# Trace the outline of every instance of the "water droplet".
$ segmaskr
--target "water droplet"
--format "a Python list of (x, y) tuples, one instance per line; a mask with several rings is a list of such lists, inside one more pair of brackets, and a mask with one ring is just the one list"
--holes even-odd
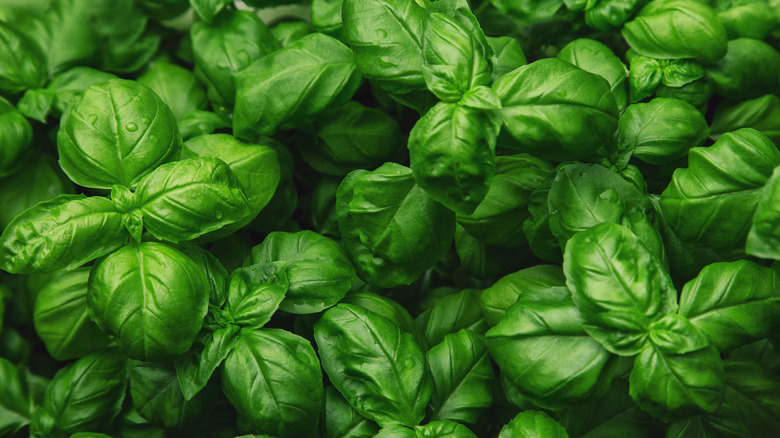
[(158, 137), (154, 135), (150, 135), (149, 137), (149, 141), (153, 144), (157, 144), (159, 141)]
[(408, 369), (410, 369), (414, 367), (415, 366), (415, 362), (414, 359), (410, 358), (408, 358), (404, 360), (404, 366)]
[(218, 210), (217, 210), (215, 214), (216, 219), (220, 220), (221, 218), (222, 220), (223, 215), (222, 211)]
[(142, 124), (147, 125), (150, 123), (150, 119), (146, 117), (145, 116), (142, 120)]
[(97, 122), (98, 116), (95, 114), (90, 114), (87, 119), (90, 124), (93, 124)]
[(378, 29), (377, 31), (377, 35), (381, 38), (385, 38), (387, 37), (387, 33), (386, 30), (382, 29)]
[(217, 69), (222, 70), (228, 70), (229, 68), (229, 66), (225, 64), (217, 64)]
[(134, 123), (132, 122), (130, 122), (125, 125), (125, 129), (130, 132), (133, 132), (138, 130), (138, 126)]

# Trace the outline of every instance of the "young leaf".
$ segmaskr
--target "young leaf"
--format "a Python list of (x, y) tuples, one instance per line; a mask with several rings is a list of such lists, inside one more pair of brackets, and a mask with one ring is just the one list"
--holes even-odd
[(298, 314), (316, 313), (334, 305), (347, 294), (355, 277), (355, 270), (341, 247), (334, 241), (311, 231), (306, 230), (296, 233), (274, 232), (267, 235), (263, 242), (253, 248), (250, 257), (245, 261), (245, 265), (260, 263), (283, 263), (289, 285), (286, 295), (279, 308), (285, 311)]

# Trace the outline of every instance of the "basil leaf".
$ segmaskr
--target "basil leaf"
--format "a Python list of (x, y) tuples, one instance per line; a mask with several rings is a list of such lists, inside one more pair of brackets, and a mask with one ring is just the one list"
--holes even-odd
[(110, 252), (124, 244), (129, 236), (122, 224), (122, 216), (108, 199), (100, 197), (86, 197), (82, 195), (60, 195), (53, 199), (39, 203), (17, 216), (5, 229), (0, 239), (0, 259), (3, 269), (11, 273), (26, 274), (36, 272), (49, 272), (65, 269), (73, 269)]
[(251, 206), (236, 176), (225, 162), (217, 158), (203, 157), (172, 162), (159, 167), (140, 181), (135, 193), (139, 209), (143, 214), (144, 225), (151, 234), (159, 239), (175, 242), (191, 240), (231, 224), (241, 221), (252, 213)]
[(60, 166), (74, 183), (85, 187), (107, 189), (116, 184), (133, 187), (146, 175), (160, 165), (178, 158), (181, 146), (181, 137), (178, 133), (174, 117), (167, 105), (149, 88), (134, 81), (119, 79), (112, 79), (105, 82), (96, 83), (87, 88), (81, 100), (70, 108), (63, 116), (57, 138)]
[(315, 432), (322, 404), (322, 374), (317, 356), (309, 342), (298, 336), (280, 329), (243, 330), (224, 363), (221, 374), (223, 391), (242, 419), (255, 432), (272, 434), (281, 438), (310, 437)]
[[(326, 109), (342, 105), (351, 99), (362, 81), (354, 61), (352, 51), (338, 40), (320, 33), (315, 33), (306, 36), (290, 45), (258, 59), (236, 75), (236, 101), (233, 128), (236, 136), (246, 138), (256, 135), (272, 135), (286, 123), (301, 121)], [(288, 90), (283, 95), (275, 94), (280, 89)]]
[(492, 391), (494, 375), (484, 338), (468, 329), (463, 329), (455, 333), (446, 335), (441, 343), (431, 348), (426, 354), (426, 360), (433, 385), (433, 390), (429, 406), (431, 420), (448, 420), (471, 424), (477, 423), (479, 416), (493, 405)]
[(349, 290), (355, 277), (355, 270), (341, 247), (334, 241), (311, 231), (306, 230), (297, 233), (271, 232), (262, 243), (253, 248), (250, 257), (245, 261), (245, 265), (260, 263), (283, 263), (289, 287), (279, 308), (285, 311), (298, 314), (317, 313), (338, 303)]
[(89, 275), (91, 268), (81, 268), (71, 271), (60, 271), (54, 274), (47, 284), (41, 289), (36, 298), (33, 316), (36, 332), (43, 342), (50, 355), (57, 360), (63, 360), (79, 358), (108, 345), (110, 340), (87, 315), (87, 287)]
[(348, 304), (339, 304), (325, 312), (323, 316), (314, 326), (314, 333), (323, 367), (331, 381), (360, 414), (384, 427), (396, 423), (413, 427), (422, 420), (432, 391), (431, 381), (427, 375), (424, 354), (411, 335), (402, 331), (391, 320), (363, 308)]
[(94, 267), (89, 279), (87, 301), (89, 316), (104, 331), (115, 337), (120, 347), (127, 356), (140, 360), (152, 361), (172, 359), (184, 353), (189, 349), (202, 325), (207, 309), (209, 288), (206, 279), (198, 266), (178, 250), (160, 243), (143, 243), (139, 245), (128, 245), (103, 259)]

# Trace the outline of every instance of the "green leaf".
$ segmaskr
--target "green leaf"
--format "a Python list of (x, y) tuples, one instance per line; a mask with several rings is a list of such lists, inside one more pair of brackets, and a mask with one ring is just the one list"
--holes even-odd
[(726, 31), (714, 11), (707, 4), (694, 0), (656, 0), (643, 7), (632, 21), (626, 23), (621, 32), (623, 36), (631, 47), (642, 55), (662, 59), (699, 58), (716, 61), (726, 55), (727, 45), (727, 36)]
[(619, 224), (605, 223), (577, 234), (568, 242), (564, 256), (564, 270), (573, 301), (584, 317), (589, 318), (603, 312), (615, 311), (624, 312), (635, 312), (651, 320), (655, 320), (666, 314), (677, 311), (677, 295), (670, 277), (658, 259), (632, 232)]
[(93, 84), (117, 78), (115, 75), (88, 67), (77, 66), (54, 76), (45, 88), (27, 90), (18, 103), (19, 110), (26, 116), (45, 123), (48, 115), (59, 117), (65, 112), (68, 106), (78, 103), (81, 99), (85, 90)]
[(566, 290), (565, 278), (559, 265), (538, 265), (523, 269), (503, 277), (481, 293), (480, 304), (486, 320), (489, 325), (494, 326), (499, 323), (509, 309), (523, 293), (528, 292), (534, 294), (553, 289), (559, 289)]
[(28, 388), (27, 381), (21, 368), (4, 358), (0, 358), (0, 392), (0, 433), (4, 436), (10, 436), (16, 433), (31, 422), (32, 411), (32, 402)]
[(489, 327), (485, 321), (479, 304), (482, 292), (477, 289), (466, 289), (460, 292), (436, 299), (430, 309), (422, 313), (416, 319), (416, 323), (424, 336), (428, 345), (433, 346), (442, 342), (446, 335), (455, 333), (463, 329), (467, 329), (476, 334), (482, 335)]
[(341, 300), (342, 303), (354, 305), (360, 307), (384, 317), (396, 324), (402, 331), (412, 335), (414, 339), (423, 350), (427, 350), (427, 343), (426, 339), (420, 331), (408, 310), (403, 306), (393, 299), (370, 292), (351, 292)]
[(728, 98), (741, 100), (756, 98), (766, 94), (780, 92), (780, 84), (777, 79), (780, 74), (780, 53), (774, 47), (762, 41), (749, 38), (738, 38), (729, 41), (727, 54), (715, 64), (706, 65), (706, 76), (713, 84), (716, 93)]
[(139, 413), (143, 417), (151, 423), (164, 428), (184, 428), (194, 423), (208, 413), (212, 400), (213, 394), (202, 393), (201, 396), (188, 401), (184, 397), (180, 388), (176, 372), (168, 365), (149, 363), (137, 363), (130, 371), (129, 378), (130, 394), (134, 407)]
[(758, 438), (771, 438), (780, 424), (780, 399), (776, 396), (780, 390), (780, 379), (775, 372), (758, 363), (747, 360), (726, 360), (725, 364), (726, 376), (726, 401), (735, 405), (741, 410), (744, 416), (746, 425), (750, 431), (752, 436)]
[(635, 311), (608, 311), (597, 314), (588, 320), (584, 327), (586, 332), (593, 338), (600, 342), (605, 349), (614, 354), (621, 356), (635, 356), (643, 349), (648, 340), (648, 330), (649, 322), (645, 316)]
[(224, 309), (232, 322), (240, 326), (257, 329), (261, 328), (268, 322), (279, 307), (288, 290), (289, 278), (285, 271), (286, 263), (280, 262), (254, 264), (234, 270), (231, 276), (227, 301)]
[(310, 16), (311, 25), (318, 31), (335, 37), (343, 41), (343, 32), (342, 16), (343, 0), (312, 0), (310, 12)]
[(647, 196), (636, 185), (603, 166), (596, 164), (577, 163), (561, 165), (550, 188), (547, 202), (550, 214), (549, 225), (551, 232), (558, 238), (561, 248), (565, 247), (567, 241), (579, 232), (587, 230), (602, 223), (620, 224), (626, 227), (665, 265), (666, 257), (661, 237), (651, 220), (654, 210)]
[(569, 291), (562, 287), (525, 290), (497, 325), (486, 333), (487, 345), (491, 356), (508, 379), (537, 405), (556, 409), (581, 402), (602, 387), (607, 388), (612, 380), (613, 364), (610, 353), (584, 331), (584, 320), (572, 301)]
[(356, 63), (361, 74), (388, 92), (402, 94), (424, 89), (425, 85), (422, 68), (423, 64), (423, 28), (425, 9), (413, 1), (401, 0), (345, 0), (342, 7), (342, 16), (346, 42), (353, 48)]
[(586, 438), (599, 438), (623, 436), (627, 437), (646, 438), (653, 436), (653, 418), (648, 414), (640, 409), (629, 395), (629, 383), (627, 379), (616, 379), (603, 398), (573, 407), (567, 410), (560, 412), (558, 417), (561, 424), (565, 426), (570, 436)]
[(146, 175), (160, 165), (178, 158), (181, 145), (181, 137), (178, 133), (174, 117), (167, 105), (149, 88), (137, 82), (120, 79), (111, 80), (94, 84), (87, 88), (81, 100), (70, 108), (63, 116), (57, 138), (60, 166), (74, 183), (87, 187), (107, 189), (116, 184), (133, 187)]
[(439, 103), (417, 122), (411, 132), (408, 145), (410, 158), (410, 163), (417, 185), (424, 189), (431, 197), (457, 213), (471, 214), (485, 198), (490, 187), (495, 169), (495, 161), (496, 131), (489, 118), (484, 112), (452, 103)]
[(95, 0), (61, 0), (63, 1), (52, 2), (44, 14), (42, 26), (41, 45), (43, 49), (49, 76), (53, 76), (73, 66), (89, 64), (93, 61), (100, 48), (100, 39), (91, 23), (95, 18), (95, 10), (100, 8), (99, 2)]
[(347, 401), (335, 387), (331, 385), (324, 388), (323, 399), (322, 418), (320, 424), (320, 433), (323, 438), (373, 438), (379, 431), (379, 427), (373, 422), (363, 417), (354, 410)]
[(272, 135), (286, 123), (299, 121), (315, 115), (328, 108), (342, 105), (351, 99), (362, 81), (350, 49), (334, 38), (318, 33), (306, 36), (290, 45), (258, 59), (236, 75), (236, 101), (233, 127), (235, 135), (243, 138), (255, 135)]
[(198, 265), (174, 248), (158, 243), (130, 244), (101, 260), (93, 269), (89, 279), (87, 301), (89, 316), (104, 331), (115, 337), (120, 347), (127, 356), (140, 360), (151, 361), (172, 359), (186, 352), (192, 344), (202, 324), (207, 311), (209, 286)]
[(151, 234), (159, 239), (175, 242), (191, 240), (226, 226), (243, 220), (252, 213), (252, 206), (243, 192), (241, 184), (236, 176), (225, 162), (217, 158), (203, 157), (172, 162), (159, 167), (140, 181), (136, 191), (139, 210), (143, 213), (144, 225)]
[(508, 36), (494, 37), (487, 36), (486, 39), (491, 49), (492, 54), (490, 61), (492, 68), (492, 79), (495, 80), (517, 68), (527, 64), (526, 58), (522, 48), (516, 39)]
[(338, 303), (349, 290), (355, 277), (355, 270), (341, 247), (333, 240), (308, 230), (295, 233), (277, 232), (269, 233), (261, 244), (255, 246), (244, 264), (269, 263), (283, 263), (289, 284), (286, 296), (279, 308), (285, 311), (298, 314), (317, 313)]
[(716, 107), (711, 126), (712, 133), (711, 137), (716, 139), (727, 132), (735, 131), (741, 128), (754, 128), (766, 136), (775, 144), (780, 143), (780, 97), (773, 94), (768, 94), (758, 98), (746, 100), (727, 100), (722, 102)]
[(361, 415), (378, 423), (383, 427), (396, 423), (413, 427), (422, 420), (433, 388), (426, 372), (425, 359), (422, 351), (410, 334), (404, 332), (391, 320), (360, 307), (348, 304), (339, 304), (325, 312), (323, 316), (314, 326), (314, 334), (322, 361), (323, 368), (332, 382), (350, 403)]
[(0, 20), (0, 93), (12, 95), (18, 94), (28, 89), (34, 89), (42, 87), (47, 79), (46, 63), (36, 44), (4, 22)]
[(668, 421), (684, 418), (703, 413), (711, 413), (718, 409), (722, 403), (725, 385), (725, 374), (723, 370), (723, 364), (715, 347), (709, 346), (682, 354), (670, 354), (650, 343), (637, 357), (630, 378), (630, 394), (641, 408), (657, 418)]
[(221, 374), (223, 391), (242, 419), (253, 432), (272, 434), (281, 438), (312, 437), (316, 429), (322, 403), (322, 374), (317, 356), (309, 342), (298, 336), (280, 329), (243, 330), (225, 361)]
[(704, 117), (694, 106), (682, 100), (665, 98), (657, 98), (647, 103), (639, 103), (628, 106), (626, 110), (620, 119), (617, 140), (617, 150), (631, 151), (632, 155), (650, 164), (663, 165), (687, 155), (689, 149), (700, 145), (709, 136), (710, 130)]
[(0, 212), (0, 229), (5, 229), (12, 220), (18, 215), (29, 208), (40, 202), (47, 201), (62, 194), (75, 192), (73, 185), (60, 169), (55, 159), (47, 155), (36, 155), (31, 154), (22, 161), (13, 173), (5, 177), (0, 178), (0, 205), (4, 205)]
[(227, 299), (229, 283), (229, 275), (227, 271), (220, 261), (212, 254), (199, 246), (190, 244), (180, 244), (176, 248), (196, 263), (204, 274), (209, 284), (209, 303), (214, 306), (221, 307)]
[(12, 273), (25, 274), (36, 272), (50, 272), (63, 269), (73, 269), (110, 252), (124, 244), (129, 236), (122, 223), (122, 216), (108, 199), (100, 197), (86, 197), (82, 195), (60, 195), (53, 199), (38, 204), (17, 216), (5, 229), (0, 239), (0, 258), (2, 269)]
[(207, 23), (211, 23), (216, 15), (217, 16), (227, 5), (233, 4), (233, 0), (188, 0), (193, 10)]
[(342, 244), (362, 279), (377, 287), (391, 287), (410, 284), (444, 255), (451, 246), (455, 227), (455, 218), (452, 212), (429, 197), (426, 192), (415, 184), (411, 169), (395, 163), (387, 163), (372, 172), (360, 170), (350, 173), (342, 182), (337, 192), (336, 216), (342, 236)]
[(495, 158), (495, 172), (486, 195), (473, 212), (468, 214), (459, 213), (456, 220), (470, 234), (487, 244), (505, 247), (521, 247), (525, 242), (526, 238), (521, 225), (529, 216), (529, 205), (533, 191), (545, 185), (553, 170), (553, 163), (524, 154), (519, 153), (511, 155), (501, 155)]
[(58, 371), (47, 388), (42, 404), (35, 409), (31, 429), (33, 435), (56, 438), (67, 437), (74, 433), (100, 429), (106, 426), (119, 414), (125, 394), (128, 376), (128, 360), (115, 349), (106, 349), (86, 356)]
[(778, 191), (780, 188), (780, 170), (776, 168), (763, 189), (763, 190), (754, 214), (752, 220), (752, 224), (747, 236), (745, 252), (751, 255), (764, 258), (776, 259), (780, 258), (780, 252), (776, 249), (780, 235), (777, 230), (780, 219), (780, 214), (777, 210), (776, 205), (777, 200), (780, 195)]
[(703, 349), (708, 347), (710, 343), (706, 336), (699, 330), (685, 317), (675, 313), (671, 313), (664, 316), (658, 320), (649, 325), (649, 340), (662, 354), (683, 354)]
[(380, 109), (369, 108), (355, 101), (349, 101), (345, 105), (322, 112), (316, 116), (313, 125), (318, 139), (302, 141), (297, 144), (297, 149), (306, 163), (319, 172), (330, 175), (341, 176), (358, 169), (373, 169), (397, 156), (403, 142), (401, 128), (396, 120)]
[(712, 146), (692, 148), (689, 152), (688, 167), (675, 170), (670, 185), (661, 193), (660, 206), (673, 231), (682, 241), (716, 249), (738, 249), (743, 246), (751, 224), (751, 218), (761, 198), (763, 189), (776, 166), (780, 165), (780, 153), (775, 145), (758, 131), (746, 128), (725, 134)]
[(236, 97), (235, 74), (246, 68), (254, 61), (270, 53), (279, 48), (279, 44), (259, 17), (250, 11), (234, 10), (227, 10), (215, 17), (212, 22), (196, 21), (190, 29), (190, 37), (192, 41), (192, 50), (195, 64), (206, 80), (209, 99), (218, 115), (231, 112)]
[(170, 109), (176, 120), (179, 121), (185, 116), (193, 111), (205, 109), (207, 102), (205, 89), (192, 72), (172, 63), (161, 61), (156, 61), (151, 64), (144, 73), (136, 81), (151, 88)]
[(666, 438), (749, 438), (753, 436), (745, 424), (745, 418), (741, 411), (733, 404), (724, 401), (720, 408), (712, 414), (701, 415), (691, 418), (671, 423), (667, 429)]
[(684, 286), (680, 299), (680, 314), (686, 317), (709, 338), (719, 350), (726, 351), (768, 336), (780, 320), (780, 282), (775, 271), (747, 260), (726, 263), (714, 263), (705, 267), (698, 276)]
[(177, 126), (182, 136), (185, 141), (192, 139), (199, 136), (212, 133), (219, 129), (226, 129), (230, 127), (230, 124), (217, 114), (209, 111), (204, 111), (198, 110), (189, 113), (179, 120)]
[(446, 102), (456, 102), (469, 90), (478, 86), (490, 85), (491, 79), (491, 69), (487, 59), (490, 55), (490, 47), (476, 18), (465, 0), (440, 0), (426, 8), (423, 29), (423, 61), (422, 72), (427, 86), (437, 97)]
[(515, 418), (502, 428), (498, 438), (568, 438), (569, 435), (563, 427), (543, 412), (539, 411), (530, 410), (518, 414)]
[(33, 318), (36, 333), (44, 343), (49, 354), (59, 361), (78, 358), (104, 347), (110, 343), (110, 339), (98, 329), (97, 325), (87, 317), (87, 284), (91, 268), (81, 268), (70, 271), (60, 271), (55, 274), (38, 293), (35, 303)]
[(6, 176), (15, 170), (17, 166), (28, 151), (32, 138), (33, 131), (29, 123), (22, 114), (12, 105), (6, 100), (0, 97), (0, 142), (3, 146), (0, 149), (0, 176)]
[(254, 212), (259, 212), (268, 204), (280, 182), (281, 176), (281, 168), (276, 150), (272, 147), (259, 144), (252, 144), (243, 142), (227, 134), (201, 135), (185, 142), (182, 147), (182, 159), (205, 157), (217, 158), (225, 162), (236, 176)]
[(235, 345), (240, 328), (235, 325), (228, 325), (206, 335), (203, 350), (197, 351), (193, 348), (175, 361), (176, 373), (180, 388), (185, 400), (190, 400), (198, 394), (207, 384), (216, 370), (223, 362)]
[(476, 424), (480, 415), (489, 409), (494, 401), (492, 392), (494, 376), (492, 365), (483, 337), (467, 329), (463, 329), (455, 333), (446, 335), (441, 343), (431, 348), (426, 354), (426, 360), (433, 384), (433, 391), (429, 405), (430, 419), (456, 421), (469, 424)]
[[(570, 63), (584, 70), (598, 75), (606, 79), (619, 109), (623, 108), (627, 105), (628, 99), (626, 83), (628, 70), (621, 60), (617, 57), (611, 49), (599, 41), (587, 38), (579, 38), (564, 46), (556, 56), (557, 58)], [(617, 2), (613, 2), (600, 2), (615, 4)]]
[(618, 120), (617, 106), (608, 82), (600, 76), (582, 70), (567, 62), (556, 59), (541, 59), (500, 77), (494, 82), (493, 87), (501, 99), (502, 107), (500, 113), (505, 126), (522, 150), (537, 156), (559, 161), (582, 159), (592, 155), (598, 147), (609, 142), (617, 128)]

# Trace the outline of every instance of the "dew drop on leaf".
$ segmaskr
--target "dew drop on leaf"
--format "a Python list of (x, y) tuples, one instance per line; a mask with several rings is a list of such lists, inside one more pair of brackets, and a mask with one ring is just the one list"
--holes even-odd
[(138, 130), (138, 126), (134, 123), (132, 122), (130, 122), (125, 125), (125, 129), (130, 132), (133, 132)]
[(93, 124), (97, 122), (98, 117), (96, 114), (92, 114), (88, 116), (87, 121), (91, 124)]
[(223, 216), (223, 214), (221, 210), (217, 210), (215, 214), (216, 219), (220, 220)]

